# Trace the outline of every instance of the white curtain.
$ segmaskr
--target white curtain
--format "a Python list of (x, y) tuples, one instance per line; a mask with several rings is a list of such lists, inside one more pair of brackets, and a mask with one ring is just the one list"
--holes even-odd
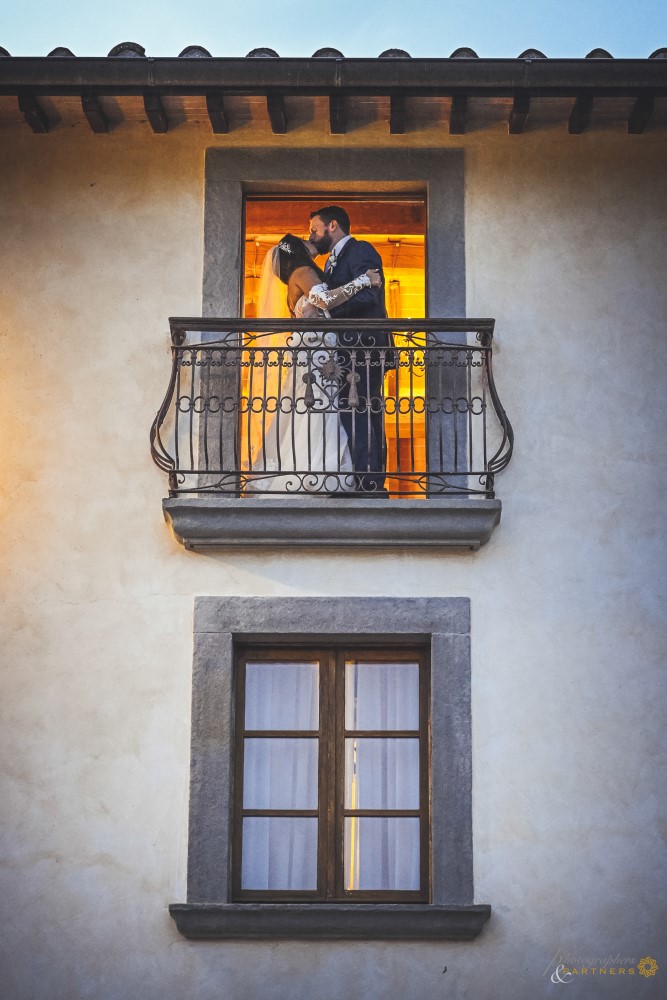
[[(347, 737), (345, 743), (345, 807), (351, 809), (418, 810), (420, 805), (419, 757), (419, 667), (417, 663), (406, 663), (347, 661), (345, 667), (345, 722), (347, 730), (415, 730), (415, 738)], [(417, 817), (392, 817), (347, 817), (345, 821), (344, 842), (345, 885), (347, 889), (405, 890), (420, 889), (420, 822)]]
[(345, 740), (345, 807), (352, 809), (419, 810), (419, 739), (390, 739), (354, 737)]
[(243, 804), (245, 809), (297, 810), (316, 810), (318, 805), (317, 782), (318, 742), (316, 738), (273, 738), (269, 739), (246, 739), (244, 747), (244, 775)]
[(418, 890), (420, 886), (420, 868), (419, 819), (411, 817), (347, 817), (345, 821), (345, 885), (348, 889), (371, 890)]
[[(315, 661), (307, 663), (257, 662), (246, 665), (245, 728), (257, 732), (244, 740), (244, 773), (243, 804), (244, 810), (316, 810), (318, 806), (318, 739), (304, 732), (318, 729), (319, 667)], [(345, 807), (349, 809), (418, 810), (420, 805), (419, 754), (419, 668), (417, 663), (405, 663), (348, 661), (345, 665), (345, 713), (347, 730), (403, 730), (414, 732), (414, 737), (348, 736), (345, 741)], [(418, 890), (420, 874), (420, 822), (418, 817), (394, 816), (386, 817), (346, 817), (344, 825), (344, 861), (346, 889)], [(267, 817), (246, 816), (243, 821), (242, 885), (245, 889), (272, 890), (308, 890), (317, 888), (317, 818), (290, 816)], [(262, 737), (261, 730), (303, 730), (305, 735)]]
[(265, 661), (246, 663), (245, 715), (245, 730), (263, 730), (267, 729), (282, 730), (317, 730), (319, 726), (319, 663), (315, 661), (294, 663)]
[(417, 663), (402, 662), (398, 663), (382, 662), (347, 661), (345, 665), (345, 725), (347, 730), (375, 730), (382, 729), (405, 730), (419, 730), (419, 667)]
[[(245, 889), (305, 890), (317, 888), (317, 818), (288, 817), (245, 817), (243, 823), (242, 884)], [(318, 738), (286, 736), (269, 738), (249, 737), (244, 740), (244, 770), (243, 809), (316, 810), (318, 806)], [(245, 730), (317, 730), (319, 726), (319, 663), (314, 661), (308, 663), (260, 662), (246, 664)]]
[(243, 842), (242, 885), (244, 889), (269, 890), (315, 890), (317, 886), (317, 819), (305, 817), (245, 817), (243, 823)]

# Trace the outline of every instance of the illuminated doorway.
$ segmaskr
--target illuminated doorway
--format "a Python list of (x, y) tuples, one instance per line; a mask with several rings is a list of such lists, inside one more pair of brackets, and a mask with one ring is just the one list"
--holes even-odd
[[(425, 317), (426, 308), (425, 268), (426, 198), (421, 195), (331, 195), (312, 196), (246, 196), (244, 218), (244, 249), (243, 316), (255, 319), (263, 263), (267, 252), (287, 233), (307, 237), (310, 213), (325, 205), (336, 204), (345, 208), (350, 217), (352, 235), (371, 243), (382, 258), (386, 287), (386, 303), (388, 315), (392, 319)], [(396, 331), (394, 337), (399, 359), (398, 369), (387, 373), (384, 387), (386, 411), (385, 426), (387, 445), (387, 488), (391, 494), (425, 496), (416, 484), (396, 476), (397, 469), (426, 474), (426, 440), (425, 369), (421, 352), (401, 353), (400, 348), (408, 346), (408, 341)], [(241, 454), (249, 449), (242, 441)], [(242, 393), (247, 395), (247, 386), (243, 385)]]

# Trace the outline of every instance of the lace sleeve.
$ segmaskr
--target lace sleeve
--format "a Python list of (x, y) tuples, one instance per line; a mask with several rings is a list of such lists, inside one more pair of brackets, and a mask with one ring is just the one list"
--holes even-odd
[(325, 283), (314, 285), (308, 293), (308, 299), (311, 303), (319, 308), (327, 310), (338, 306), (347, 301), (363, 289), (371, 285), (370, 278), (365, 274), (335, 289), (329, 289)]

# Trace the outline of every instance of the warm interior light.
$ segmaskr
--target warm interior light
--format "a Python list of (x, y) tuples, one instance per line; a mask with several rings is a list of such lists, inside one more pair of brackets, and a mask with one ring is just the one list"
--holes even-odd
[[(383, 199), (356, 197), (336, 197), (333, 201), (343, 206), (350, 216), (353, 236), (371, 242), (382, 258), (385, 279), (387, 312), (391, 319), (425, 316), (425, 240), (426, 206), (424, 197), (412, 195), (405, 198)], [(426, 472), (426, 421), (424, 404), (425, 384), (423, 357), (416, 356), (414, 364), (388, 373), (385, 380), (385, 396), (391, 401), (385, 421), (387, 445), (387, 487), (390, 493), (423, 495), (416, 486), (397, 476), (396, 472)], [(249, 198), (246, 202), (245, 233), (244, 317), (256, 318), (259, 286), (265, 254), (288, 232), (303, 236), (307, 235), (310, 213), (323, 205), (332, 203), (332, 198), (325, 195), (315, 200), (300, 198)], [(248, 455), (247, 435), (252, 429), (242, 427), (241, 455)], [(394, 340), (398, 348), (407, 346), (408, 341), (397, 332)], [(247, 397), (247, 383), (242, 386), (242, 394)], [(317, 262), (323, 267), (324, 257)]]

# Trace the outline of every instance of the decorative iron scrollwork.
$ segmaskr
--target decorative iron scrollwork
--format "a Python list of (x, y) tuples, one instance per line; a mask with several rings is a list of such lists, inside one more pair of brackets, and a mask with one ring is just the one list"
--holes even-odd
[[(168, 388), (150, 431), (151, 454), (157, 466), (168, 475), (171, 495), (210, 493), (238, 495), (272, 493), (312, 495), (354, 493), (361, 496), (385, 495), (377, 486), (386, 477), (391, 496), (494, 496), (495, 476), (509, 464), (513, 448), (513, 430), (497, 394), (492, 366), (493, 321), (443, 320), (401, 320), (393, 344), (387, 334), (387, 320), (358, 321), (359, 329), (348, 330), (342, 321), (330, 321), (331, 329), (314, 333), (306, 329), (306, 321), (201, 320), (171, 320), (172, 364)], [(380, 433), (385, 442), (378, 466), (352, 469), (344, 464), (345, 442)]]

